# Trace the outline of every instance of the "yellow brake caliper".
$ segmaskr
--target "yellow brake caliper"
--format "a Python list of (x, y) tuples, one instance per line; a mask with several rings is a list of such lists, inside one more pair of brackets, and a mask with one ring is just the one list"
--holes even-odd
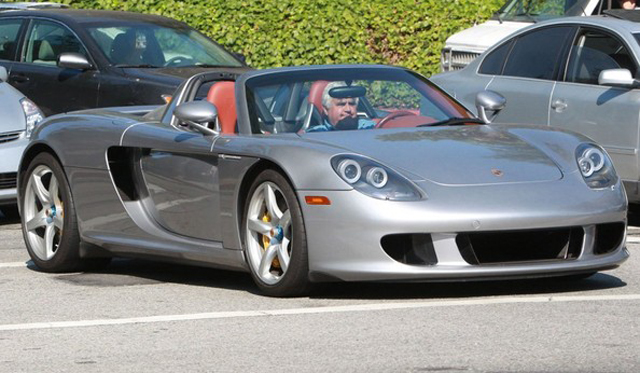
[[(271, 237), (268, 235), (263, 235), (262, 237), (264, 252), (270, 245)], [(271, 218), (268, 212), (266, 210), (261, 220), (264, 222), (270, 222)], [(277, 269), (279, 269), (280, 265), (279, 261), (277, 257), (275, 257), (272, 263), (272, 266)]]

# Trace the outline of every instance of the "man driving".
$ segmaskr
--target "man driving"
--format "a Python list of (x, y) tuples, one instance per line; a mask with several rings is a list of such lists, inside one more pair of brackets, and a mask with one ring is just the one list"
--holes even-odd
[(375, 122), (371, 120), (357, 117), (357, 110), (359, 98), (351, 96), (347, 94), (340, 94), (332, 92), (332, 89), (342, 87), (352, 87), (343, 82), (332, 82), (325, 87), (322, 97), (323, 115), (323, 123), (309, 128), (307, 132), (360, 129), (370, 129), (375, 127)]

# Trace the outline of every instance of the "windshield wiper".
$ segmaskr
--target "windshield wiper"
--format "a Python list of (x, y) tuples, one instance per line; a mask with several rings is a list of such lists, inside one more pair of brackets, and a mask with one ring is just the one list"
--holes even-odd
[[(235, 67), (237, 66), (227, 65), (212, 64), (198, 63), (194, 64), (196, 65), (191, 65), (185, 67), (194, 67), (215, 68), (220, 68), (231, 67)], [(181, 66), (184, 67), (186, 66)]]
[(503, 23), (502, 16), (503, 13), (499, 10), (493, 13), (493, 16), (496, 16), (498, 19), (500, 24), (502, 24)]
[(117, 64), (113, 66), (117, 68), (159, 68), (159, 66), (157, 66), (149, 64), (130, 65), (126, 64)]
[(428, 123), (419, 125), (416, 127), (430, 127), (435, 126), (460, 125), (468, 123), (485, 124), (485, 122), (480, 119), (476, 118), (466, 118), (454, 117), (446, 120), (441, 121), (432, 123)]
[(525, 12), (523, 13), (519, 13), (515, 14), (515, 17), (519, 17), (524, 16), (528, 19), (532, 21), (533, 23), (537, 23), (538, 22), (529, 12)]

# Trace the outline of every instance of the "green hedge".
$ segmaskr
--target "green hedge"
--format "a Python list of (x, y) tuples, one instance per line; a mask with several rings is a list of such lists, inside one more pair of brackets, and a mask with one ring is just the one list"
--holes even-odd
[(137, 0), (61, 0), (75, 8), (110, 9), (159, 14), (183, 21), (214, 39), (230, 50), (246, 54), (249, 65), (260, 68), (308, 64), (357, 63), (379, 63), (406, 66), (428, 75), (439, 72), (440, 51), (447, 37), (456, 32), (487, 19), (505, 0), (322, 0)]

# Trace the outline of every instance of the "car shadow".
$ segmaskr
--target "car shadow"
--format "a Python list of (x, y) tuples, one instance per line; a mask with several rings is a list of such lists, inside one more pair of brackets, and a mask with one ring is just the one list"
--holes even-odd
[(583, 291), (591, 291), (618, 288), (628, 285), (617, 277), (603, 273), (598, 273), (585, 279), (553, 278), (510, 280), (455, 282), (390, 283), (342, 283), (322, 284), (311, 296), (315, 298), (334, 299), (364, 299), (368, 300), (381, 299), (420, 299), (443, 298), (468, 298), (507, 295), (529, 295), (552, 294)]
[[(583, 280), (572, 280), (564, 278), (462, 282), (372, 283), (367, 282), (345, 283), (340, 282), (316, 284), (308, 298), (314, 299), (420, 299), (443, 298), (466, 298), (503, 295), (546, 294), (611, 289), (627, 286), (625, 282), (614, 276), (604, 273), (599, 273)], [(116, 287), (170, 283), (242, 291), (257, 295), (261, 295), (248, 273), (148, 261), (136, 259), (114, 259), (111, 264), (102, 270), (97, 271), (62, 274), (56, 275), (56, 279), (73, 285), (95, 287)], [(28, 262), (27, 267), (32, 270), (39, 271), (32, 262)]]

